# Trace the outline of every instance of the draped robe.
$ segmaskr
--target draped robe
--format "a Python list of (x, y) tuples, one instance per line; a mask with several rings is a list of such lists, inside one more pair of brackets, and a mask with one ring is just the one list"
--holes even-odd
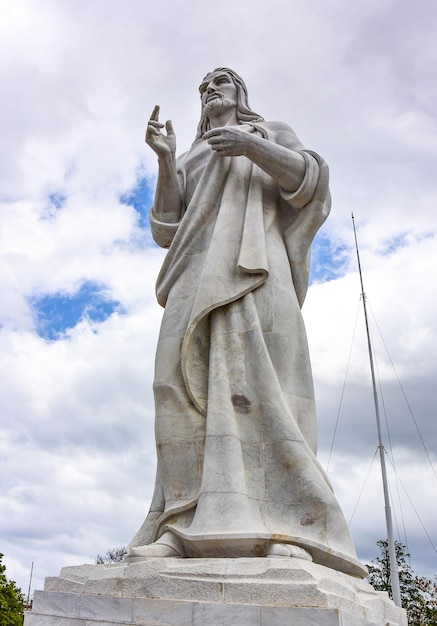
[(176, 161), (183, 209), (179, 223), (161, 222), (152, 207), (150, 221), (156, 243), (169, 249), (157, 281), (157, 300), (165, 308), (157, 350), (154, 387), (156, 414), (155, 428), (158, 463), (155, 490), (148, 516), (129, 547), (149, 544), (169, 529), (182, 541), (187, 557), (223, 557), (264, 556), (272, 542), (290, 543), (308, 550), (314, 561), (357, 576), (366, 576), (366, 569), (359, 563), (342, 513), (327, 478), (316, 457), (317, 431), (313, 385), (306, 335), (300, 310), (307, 290), (311, 240), (330, 211), (327, 165), (317, 154), (305, 150), (290, 127), (278, 122), (258, 122), (241, 127), (303, 155), (307, 169), (302, 183), (295, 193), (286, 192), (264, 171), (244, 156), (221, 157), (202, 139)]

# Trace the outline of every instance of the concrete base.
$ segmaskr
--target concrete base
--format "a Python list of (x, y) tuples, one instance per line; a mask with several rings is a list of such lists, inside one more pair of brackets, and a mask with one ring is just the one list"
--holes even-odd
[(63, 568), (59, 577), (46, 579), (45, 591), (35, 593), (32, 612), (26, 615), (24, 626), (289, 626), (407, 626), (406, 613), (395, 606), (384, 592), (376, 592), (364, 581), (311, 562), (293, 558), (187, 559), (168, 558), (109, 565), (87, 565)]

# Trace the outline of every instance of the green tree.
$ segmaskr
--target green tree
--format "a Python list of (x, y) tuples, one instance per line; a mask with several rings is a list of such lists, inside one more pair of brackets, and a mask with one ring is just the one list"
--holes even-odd
[[(410, 556), (405, 545), (399, 542), (395, 542), (395, 549), (398, 568), (402, 606), (406, 609), (407, 613), (409, 626), (437, 626), (437, 582), (426, 578), (415, 575), (407, 560)], [(390, 597), (392, 597), (390, 581), (390, 566), (387, 540), (379, 540), (377, 544), (382, 554), (367, 565), (369, 572), (368, 581), (377, 591), (387, 591)]]
[(96, 564), (106, 564), (115, 563), (123, 561), (124, 557), (127, 553), (126, 547), (117, 547), (107, 551), (105, 555), (97, 555), (95, 560)]
[(1, 626), (22, 626), (24, 617), (23, 596), (20, 589), (16, 585), (14, 581), (9, 581), (5, 573), (7, 567), (1, 563), (4, 555), (0, 553), (0, 622)]

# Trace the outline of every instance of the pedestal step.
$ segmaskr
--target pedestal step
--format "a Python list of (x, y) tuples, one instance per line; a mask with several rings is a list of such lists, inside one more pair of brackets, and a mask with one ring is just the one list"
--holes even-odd
[(407, 626), (405, 612), (395, 606), (385, 593), (377, 592), (364, 581), (311, 562), (293, 558), (205, 559), (177, 559), (167, 558), (112, 565), (89, 565), (63, 568), (59, 577), (46, 579), (45, 590), (35, 593), (33, 610), (25, 616), (25, 626), (289, 626)]

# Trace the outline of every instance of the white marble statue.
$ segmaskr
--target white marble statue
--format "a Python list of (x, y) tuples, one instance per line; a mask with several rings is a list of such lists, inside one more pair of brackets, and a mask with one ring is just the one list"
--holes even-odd
[(157, 282), (157, 300), (165, 308), (157, 350), (155, 378), (156, 432), (158, 464), (155, 489), (148, 517), (129, 546), (128, 560), (152, 557), (221, 557), (276, 556), (305, 558), (355, 576), (367, 575), (357, 557), (342, 513), (327, 478), (316, 457), (317, 428), (312, 376), (301, 309), (307, 290), (311, 241), (330, 211), (327, 165), (319, 155), (304, 148), (292, 129), (282, 122), (267, 122), (249, 108), (245, 83), (234, 71), (219, 67), (204, 78), (200, 86), (202, 115), (192, 149), (175, 159), (176, 143), (171, 121), (158, 122), (159, 106), (153, 110), (145, 140), (158, 156), (159, 170), (155, 200), (150, 215), (151, 228), (158, 245), (169, 249)]

